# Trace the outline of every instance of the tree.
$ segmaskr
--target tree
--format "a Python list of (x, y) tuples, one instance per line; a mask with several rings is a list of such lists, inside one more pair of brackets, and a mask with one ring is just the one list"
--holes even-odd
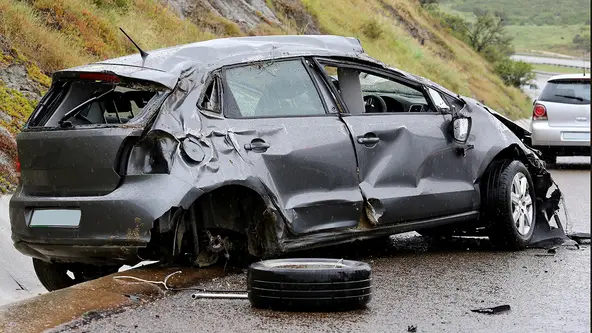
[(586, 33), (582, 35), (576, 34), (573, 39), (573, 44), (579, 49), (587, 51), (590, 51), (591, 44), (590, 41), (590, 34)]
[(532, 71), (533, 69), (532, 65), (522, 61), (516, 61), (506, 58), (497, 62), (494, 67), (495, 72), (501, 77), (505, 84), (517, 87), (528, 85), (535, 79), (535, 75)]
[(476, 51), (481, 53), (485, 51), (488, 47), (497, 45), (506, 47), (506, 46), (511, 45), (512, 38), (506, 35), (504, 27), (504, 18), (490, 13), (484, 10), (475, 10), (476, 19), (474, 23), (469, 24), (466, 35), (467, 35), (467, 41)]

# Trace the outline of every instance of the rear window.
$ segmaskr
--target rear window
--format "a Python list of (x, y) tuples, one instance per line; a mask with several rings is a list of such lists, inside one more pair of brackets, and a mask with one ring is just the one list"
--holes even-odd
[(539, 100), (544, 101), (568, 104), (589, 104), (591, 95), (590, 90), (591, 89), (590, 80), (560, 80), (556, 81), (549, 81), (545, 86), (541, 93)]
[(158, 85), (141, 82), (107, 82), (84, 80), (86, 81), (65, 81), (56, 83), (50, 91), (44, 101), (37, 108), (29, 123), (28, 127), (74, 127), (104, 125), (119, 125), (137, 121), (152, 110), (159, 106), (165, 96), (166, 89)]

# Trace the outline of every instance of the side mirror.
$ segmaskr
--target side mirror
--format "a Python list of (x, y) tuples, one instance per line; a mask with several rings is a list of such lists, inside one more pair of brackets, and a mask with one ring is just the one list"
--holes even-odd
[(453, 118), (452, 123), (454, 140), (458, 143), (463, 144), (467, 142), (468, 140), (472, 125), (472, 118), (463, 116), (458, 116)]

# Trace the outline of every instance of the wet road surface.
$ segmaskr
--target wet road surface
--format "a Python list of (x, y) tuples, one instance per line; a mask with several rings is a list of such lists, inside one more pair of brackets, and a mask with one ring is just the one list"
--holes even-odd
[[(69, 327), (58, 327), (53, 332), (335, 332), (407, 332), (410, 325), (417, 326), (417, 332), (590, 332), (590, 246), (558, 248), (555, 256), (542, 249), (534, 249), (518, 252), (494, 252), (487, 240), (459, 239), (445, 243), (431, 243), (414, 233), (395, 236), (394, 242), (386, 248), (375, 243), (324, 250), (317, 255), (363, 260), (370, 263), (373, 269), (374, 295), (367, 310), (341, 313), (288, 313), (254, 309), (244, 300), (192, 300), (190, 291), (180, 292), (169, 297), (98, 320), (71, 323)], [(564, 192), (571, 221), (567, 229), (576, 232), (590, 232), (590, 158), (559, 158), (557, 168), (552, 170), (555, 179)], [(246, 274), (233, 274), (198, 286), (210, 289), (245, 289)], [(495, 315), (472, 313), (471, 309), (504, 304), (511, 305), (511, 311)]]
[(581, 59), (570, 59), (554, 58), (537, 56), (523, 55), (512, 55), (511, 57), (513, 60), (536, 64), (551, 64), (567, 66), (580, 67), (584, 67), (588, 69), (590, 68), (590, 61)]

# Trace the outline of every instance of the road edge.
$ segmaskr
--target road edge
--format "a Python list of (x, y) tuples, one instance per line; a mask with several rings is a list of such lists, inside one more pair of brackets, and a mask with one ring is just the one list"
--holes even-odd
[(178, 288), (187, 287), (211, 279), (224, 276), (226, 273), (221, 268), (199, 269), (185, 267), (181, 268), (173, 267), (161, 268), (156, 264), (114, 274), (57, 291), (47, 293), (0, 307), (0, 332), (11, 333), (37, 333), (53, 328), (89, 314), (95, 314), (99, 312), (115, 312), (126, 307), (144, 304), (165, 296), (168, 292), (161, 286), (154, 284), (123, 279), (114, 279), (113, 276), (131, 276), (152, 281), (163, 281), (166, 276), (177, 271), (182, 272), (171, 277), (168, 281), (168, 285)]

